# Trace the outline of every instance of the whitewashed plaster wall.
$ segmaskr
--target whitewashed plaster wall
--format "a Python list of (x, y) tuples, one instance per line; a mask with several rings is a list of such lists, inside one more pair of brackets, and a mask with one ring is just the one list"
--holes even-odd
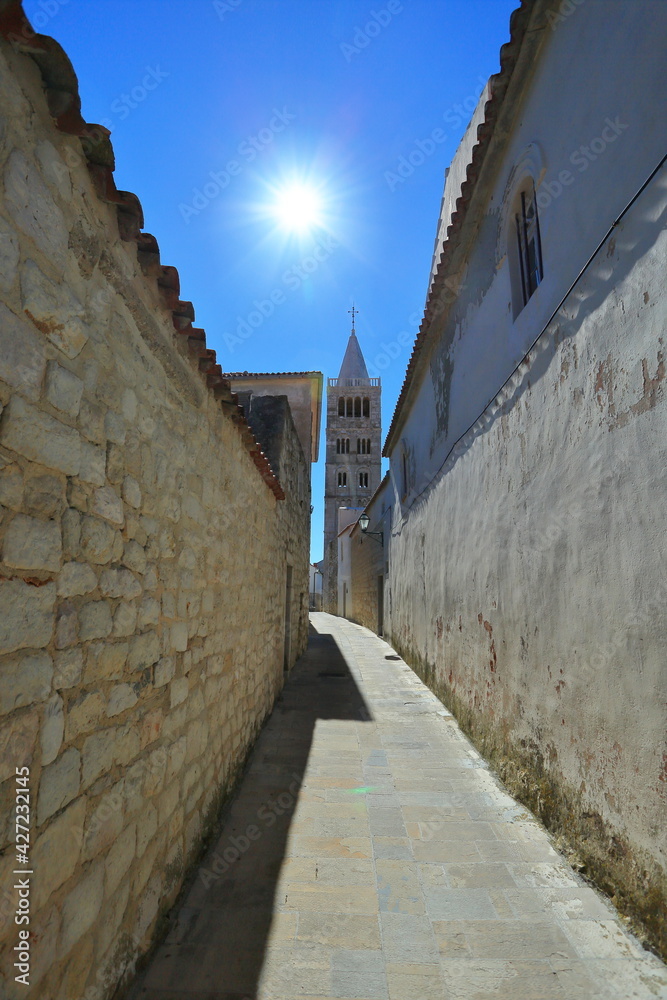
[[(635, 912), (650, 919), (652, 892), (664, 893), (667, 817), (664, 527), (667, 519), (664, 372), (667, 177), (663, 168), (642, 193), (577, 282), (578, 273), (665, 154), (667, 131), (660, 99), (667, 18), (664, 4), (584, 4), (545, 35), (537, 66), (494, 153), (498, 161), (493, 183), (483, 193), (482, 221), (469, 246), (461, 289), (430, 357), (430, 364), (392, 447), (391, 470), (396, 489), (390, 568), (392, 642), (454, 709), (473, 735), (524, 788), (526, 799), (547, 818), (570, 816), (570, 832), (598, 873), (610, 872), (608, 890), (626, 893)], [(514, 322), (503, 230), (503, 206), (511, 173), (528, 148), (539, 165), (537, 192), (551, 192), (540, 211), (545, 279)], [(603, 151), (582, 170), (576, 153), (605, 131), (609, 139)], [(403, 458), (407, 457), (411, 487), (401, 506)], [(550, 318), (573, 282), (575, 287), (551, 323)], [(562, 170), (570, 170), (572, 183), (558, 181)]]

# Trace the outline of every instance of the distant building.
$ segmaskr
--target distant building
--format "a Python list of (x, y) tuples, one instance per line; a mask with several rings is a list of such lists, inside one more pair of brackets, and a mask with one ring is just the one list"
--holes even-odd
[(370, 378), (355, 332), (353, 311), (352, 329), (338, 378), (328, 378), (327, 399), (324, 546), (324, 609), (334, 614), (338, 612), (339, 603), (337, 538), (340, 530), (338, 511), (341, 507), (357, 509), (360, 513), (379, 485), (381, 478), (381, 382), (379, 378)]
[(229, 382), (231, 390), (238, 395), (241, 402), (245, 394), (250, 393), (254, 396), (287, 396), (294, 424), (301, 443), (306, 463), (314, 463), (318, 460), (323, 386), (323, 377), (321, 372), (253, 373), (245, 372), (224, 373), (225, 379)]
[(349, 595), (345, 616), (371, 629), (380, 635), (384, 634), (386, 589), (391, 540), (391, 506), (394, 494), (389, 472), (364, 510), (369, 518), (367, 533), (362, 531), (357, 519), (349, 538)]
[(311, 562), (309, 572), (309, 608), (313, 611), (321, 611), (322, 607), (322, 572), (319, 564), (312, 564)]
[(284, 583), (285, 605), (285, 640), (284, 665), (286, 670), (292, 665), (294, 650), (301, 650), (307, 640), (307, 611), (310, 605), (308, 559), (310, 547), (311, 484), (310, 469), (318, 454), (323, 376), (319, 371), (281, 373), (232, 373), (223, 375), (242, 410), (248, 424), (285, 491), (288, 501), (279, 509), (278, 520), (284, 542), (286, 565)]

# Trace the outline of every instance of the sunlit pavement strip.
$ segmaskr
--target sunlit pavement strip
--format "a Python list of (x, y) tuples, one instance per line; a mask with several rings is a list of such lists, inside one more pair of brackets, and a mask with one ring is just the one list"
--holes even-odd
[[(446, 710), (388, 645), (367, 630), (331, 616), (313, 613), (311, 622), (321, 636), (294, 671), (284, 697), (262, 734), (238, 798), (216, 844), (220, 853), (254, 821), (261, 834), (239, 861), (210, 885), (197, 878), (166, 941), (131, 995), (142, 1000), (238, 1000), (344, 998), (360, 1000), (618, 1000), (667, 997), (667, 968), (626, 932), (614, 909), (583, 882), (553, 848), (543, 827), (502, 788)], [(293, 815), (265, 827), (264, 820), (287, 787), (301, 748), (307, 765)], [(354, 696), (354, 685), (317, 661), (325, 633), (333, 636), (372, 718), (368, 719)], [(303, 722), (307, 699), (314, 724), (312, 747)], [(322, 699), (330, 689), (331, 712), (321, 712)], [(212, 854), (202, 865), (211, 872)]]

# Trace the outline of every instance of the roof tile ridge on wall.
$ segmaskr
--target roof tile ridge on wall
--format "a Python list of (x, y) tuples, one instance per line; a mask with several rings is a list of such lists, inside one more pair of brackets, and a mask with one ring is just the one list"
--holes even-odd
[(223, 378), (257, 378), (261, 377), (272, 378), (282, 378), (298, 376), (302, 377), (314, 375), (317, 376), (321, 374), (320, 372), (312, 371), (292, 372), (288, 371), (284, 372), (254, 372), (245, 371), (241, 372), (223, 372)]
[(0, 35), (18, 52), (31, 58), (39, 68), (49, 111), (59, 132), (79, 138), (94, 188), (100, 200), (115, 206), (120, 240), (136, 243), (138, 260), (146, 279), (155, 278), (158, 291), (172, 318), (176, 334), (187, 338), (188, 354), (212, 393), (235, 425), (245, 446), (264, 481), (279, 501), (285, 499), (284, 491), (259, 443), (254, 436), (216, 358), (216, 352), (206, 347), (205, 330), (192, 326), (195, 315), (192, 303), (180, 300), (180, 281), (177, 268), (161, 264), (156, 237), (142, 231), (144, 224), (142, 205), (134, 193), (117, 190), (113, 176), (115, 159), (109, 131), (104, 126), (87, 123), (82, 116), (78, 81), (71, 62), (61, 46), (54, 38), (36, 33), (25, 14), (21, 0), (0, 0)]
[(472, 148), (470, 161), (466, 169), (466, 179), (462, 182), (460, 194), (455, 203), (435, 273), (428, 293), (423, 317), (414, 344), (386, 438), (382, 455), (389, 457), (389, 446), (396, 429), (401, 411), (404, 405), (420, 354), (428, 339), (432, 321), (439, 313), (438, 298), (446, 284), (448, 267), (456, 245), (455, 238), (461, 231), (499, 113), (515, 67), (532, 10), (537, 0), (520, 0), (521, 6), (512, 11), (510, 18), (510, 40), (502, 45), (500, 51), (500, 72), (489, 77), (490, 96), (484, 107), (484, 119), (477, 128), (477, 142)]

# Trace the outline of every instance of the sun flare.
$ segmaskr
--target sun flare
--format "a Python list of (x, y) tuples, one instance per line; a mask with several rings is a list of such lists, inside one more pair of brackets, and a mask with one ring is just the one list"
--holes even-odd
[(275, 200), (274, 213), (281, 226), (288, 230), (302, 232), (318, 226), (321, 222), (321, 203), (315, 191), (311, 188), (302, 184), (294, 184), (277, 192)]

